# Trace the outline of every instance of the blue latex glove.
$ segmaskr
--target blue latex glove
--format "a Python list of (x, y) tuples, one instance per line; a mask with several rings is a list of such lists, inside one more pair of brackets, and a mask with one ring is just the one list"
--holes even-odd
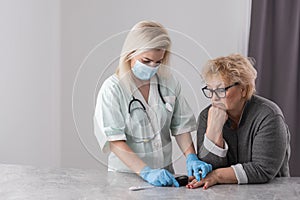
[(189, 154), (187, 157), (186, 161), (186, 165), (188, 174), (188, 176), (193, 176), (198, 180), (196, 181), (200, 181), (201, 178), (199, 172), (200, 170), (202, 173), (202, 178), (205, 178), (208, 173), (212, 171), (212, 165), (205, 162), (199, 160), (196, 154)]
[(157, 186), (170, 186), (174, 185), (175, 187), (179, 187), (179, 183), (178, 183), (173, 175), (168, 171), (164, 169), (151, 169), (150, 167), (146, 166), (141, 170), (140, 175), (142, 178), (151, 184)]

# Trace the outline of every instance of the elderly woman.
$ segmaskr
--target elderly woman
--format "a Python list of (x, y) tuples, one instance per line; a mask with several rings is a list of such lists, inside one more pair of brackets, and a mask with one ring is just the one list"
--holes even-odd
[(202, 111), (198, 119), (197, 143), (198, 145), (198, 158), (213, 165), (213, 171), (200, 181), (193, 180), (186, 186), (189, 188), (196, 188), (201, 186), (205, 189), (216, 184), (227, 183), (236, 183), (240, 184), (255, 183), (265, 183), (276, 177), (289, 176), (289, 168), (288, 164), (290, 153), (290, 134), (282, 112), (278, 106), (273, 102), (255, 94), (255, 81), (257, 72), (248, 59), (239, 54), (235, 54), (224, 57), (220, 57), (209, 61), (202, 71), (202, 75), (207, 85), (202, 90), (205, 96), (211, 100), (211, 104)]

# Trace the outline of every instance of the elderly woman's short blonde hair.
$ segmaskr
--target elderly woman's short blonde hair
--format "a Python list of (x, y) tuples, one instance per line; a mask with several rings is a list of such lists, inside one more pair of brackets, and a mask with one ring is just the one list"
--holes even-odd
[(171, 41), (167, 31), (162, 25), (156, 22), (152, 21), (141, 21), (132, 28), (128, 34), (124, 43), (120, 57), (119, 64), (117, 69), (116, 74), (120, 77), (126, 74), (130, 69), (130, 60), (135, 56), (147, 51), (156, 49), (157, 50), (165, 50), (164, 57), (161, 64), (167, 65), (169, 61)]
[(232, 84), (237, 82), (246, 89), (246, 99), (250, 99), (255, 92), (255, 80), (257, 76), (257, 72), (253, 65), (253, 60), (243, 56), (239, 54), (233, 54), (223, 57), (219, 57), (215, 59), (209, 60), (203, 69), (201, 74), (205, 81), (209, 78), (214, 75), (220, 75), (223, 80), (225, 84)]

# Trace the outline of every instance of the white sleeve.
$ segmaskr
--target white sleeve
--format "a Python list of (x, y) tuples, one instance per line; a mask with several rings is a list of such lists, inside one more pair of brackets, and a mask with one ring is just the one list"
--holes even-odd
[(224, 149), (219, 147), (216, 145), (204, 135), (204, 147), (210, 152), (220, 157), (225, 157), (227, 153), (228, 149), (228, 145), (224, 139), (224, 144), (225, 148)]
[(244, 169), (243, 168), (242, 164), (238, 164), (230, 166), (233, 168), (235, 175), (238, 181), (238, 184), (247, 184), (248, 182), (248, 178)]
[(122, 140), (126, 140), (126, 136), (124, 131), (125, 129), (125, 121), (123, 116), (121, 112), (120, 105), (121, 93), (117, 87), (109, 85), (104, 83), (101, 88), (98, 95), (95, 111), (94, 118), (94, 132), (98, 142), (103, 152), (107, 152), (110, 150), (109, 145), (109, 141)]

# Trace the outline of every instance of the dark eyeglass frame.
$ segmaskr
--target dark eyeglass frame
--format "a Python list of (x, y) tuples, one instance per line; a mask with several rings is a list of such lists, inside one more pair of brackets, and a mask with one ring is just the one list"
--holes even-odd
[[(228, 89), (237, 85), (239, 85), (239, 82), (235, 82), (235, 83), (224, 88), (218, 88), (214, 90), (212, 89), (208, 89), (206, 85), (204, 88), (203, 86), (202, 91), (205, 96), (206, 97), (211, 99), (213, 97), (213, 93), (215, 93), (218, 98), (225, 98), (226, 96), (226, 92)], [(211, 95), (212, 96), (208, 96), (206, 92), (204, 91), (210, 91)], [(224, 96), (219, 96), (218, 93), (224, 93)]]

